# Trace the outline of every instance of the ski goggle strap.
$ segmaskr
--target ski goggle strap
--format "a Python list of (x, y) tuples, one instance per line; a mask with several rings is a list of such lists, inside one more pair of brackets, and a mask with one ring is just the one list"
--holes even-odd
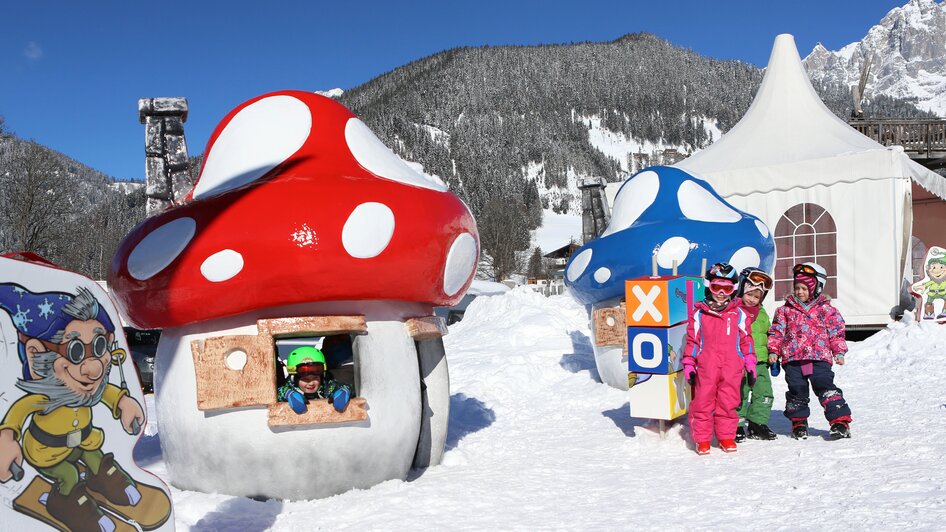
[(764, 290), (767, 291), (771, 290), (773, 283), (772, 278), (763, 272), (759, 271), (751, 271), (746, 279), (751, 285), (760, 287)]
[(732, 266), (728, 264), (720, 263), (716, 263), (709, 269), (708, 274), (710, 275), (722, 277), (730, 277), (734, 270)]
[(736, 288), (734, 284), (728, 281), (722, 280), (714, 279), (710, 281), (709, 288), (711, 293), (717, 294), (730, 295), (735, 292)]

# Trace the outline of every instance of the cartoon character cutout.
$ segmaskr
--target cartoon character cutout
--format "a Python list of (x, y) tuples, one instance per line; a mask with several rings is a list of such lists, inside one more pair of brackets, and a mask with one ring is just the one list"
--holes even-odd
[[(39, 474), (13, 503), (15, 509), (58, 528), (73, 530), (106, 530), (127, 529), (133, 519), (146, 529), (158, 528), (170, 517), (170, 502), (163, 490), (135, 481), (106, 445), (106, 433), (93, 418), (93, 408), (101, 402), (129, 435), (139, 434), (144, 420), (143, 406), (131, 395), (126, 385), (122, 365), (127, 355), (118, 345), (113, 320), (89, 289), (79, 286), (74, 293), (58, 292), (35, 293), (17, 283), (0, 283), (0, 307), (13, 321), (21, 370), (14, 386), (25, 394), (7, 408), (0, 423), (0, 482), (20, 481), (24, 474), (24, 460)], [(110, 383), (109, 376), (113, 365), (118, 365), (121, 378), (121, 386)]]
[(946, 320), (946, 249), (934, 246), (929, 249), (924, 263), (926, 277), (912, 286), (913, 292), (922, 298), (922, 320)]

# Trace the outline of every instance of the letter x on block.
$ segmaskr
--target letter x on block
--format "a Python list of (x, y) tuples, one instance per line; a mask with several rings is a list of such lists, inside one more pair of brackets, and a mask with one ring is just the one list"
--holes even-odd
[(658, 322), (662, 320), (663, 316), (655, 304), (655, 302), (660, 293), (660, 286), (652, 286), (649, 291), (645, 294), (643, 290), (640, 286), (636, 285), (632, 287), (631, 291), (637, 298), (640, 304), (632, 315), (632, 320), (636, 322), (641, 320), (647, 313), (651, 316), (653, 320)]

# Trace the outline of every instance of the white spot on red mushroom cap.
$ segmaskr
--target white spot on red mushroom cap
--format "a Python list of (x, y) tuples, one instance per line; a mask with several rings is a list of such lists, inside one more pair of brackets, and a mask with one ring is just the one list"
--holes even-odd
[(195, 235), (196, 223), (193, 218), (183, 217), (171, 221), (155, 229), (143, 238), (139, 242), (129, 254), (126, 265), (129, 273), (132, 277), (140, 281), (147, 280), (163, 270), (174, 261), (187, 246)]
[(567, 266), (566, 275), (569, 281), (573, 282), (579, 278), (584, 272), (591, 260), (593, 250), (589, 248), (581, 252), (573, 258), (571, 263)]
[(342, 244), (346, 251), (353, 257), (362, 259), (375, 257), (385, 250), (393, 235), (395, 227), (394, 215), (390, 208), (381, 203), (373, 202), (367, 202), (356, 207), (345, 222), (342, 232)]
[(312, 116), (308, 106), (297, 98), (285, 95), (278, 95), (259, 100), (240, 110), (230, 121), (216, 139), (207, 155), (203, 170), (193, 191), (194, 199), (214, 196), (246, 185), (258, 179), (286, 160), (301, 148), (311, 134)]
[(349, 149), (358, 163), (372, 173), (380, 177), (409, 185), (440, 191), (446, 191), (447, 187), (443, 182), (416, 171), (396, 155), (376, 137), (374, 133), (360, 120), (352, 117), (345, 125), (345, 139)]
[(204, 278), (212, 282), (222, 282), (230, 279), (237, 275), (244, 268), (244, 260), (241, 254), (233, 250), (225, 249), (210, 256), (204, 260), (200, 267), (200, 271)]
[(447, 255), (444, 270), (444, 278), (443, 285), (444, 293), (448, 296), (452, 296), (458, 292), (473, 274), (477, 260), (477, 246), (476, 239), (470, 234), (464, 232), (455, 239), (450, 248)]

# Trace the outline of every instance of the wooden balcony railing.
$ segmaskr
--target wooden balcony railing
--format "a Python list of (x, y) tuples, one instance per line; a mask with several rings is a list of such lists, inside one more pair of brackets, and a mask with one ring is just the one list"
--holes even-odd
[(866, 119), (862, 120), (852, 120), (848, 123), (861, 133), (886, 146), (900, 145), (911, 158), (920, 159), (940, 159), (946, 156), (946, 120), (934, 119)]

